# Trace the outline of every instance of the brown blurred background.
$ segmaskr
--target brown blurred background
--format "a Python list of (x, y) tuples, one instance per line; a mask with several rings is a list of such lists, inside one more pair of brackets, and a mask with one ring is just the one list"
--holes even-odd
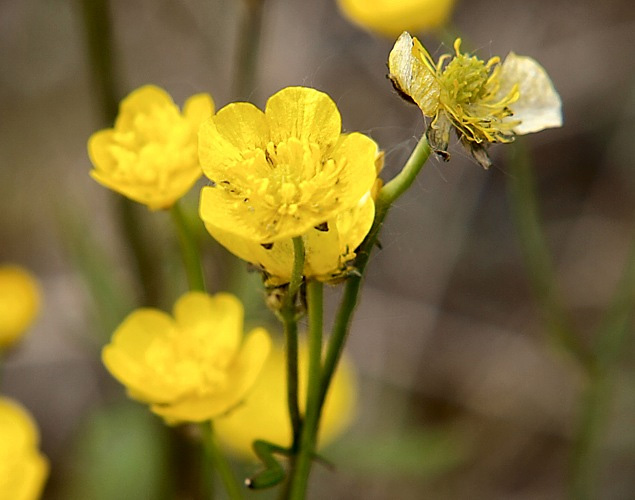
[[(491, 150), (496, 167), (485, 172), (455, 146), (450, 164), (432, 159), (406, 195), (393, 208), (381, 237), (383, 249), (373, 257), (347, 351), (357, 365), (360, 383), (360, 412), (354, 429), (325, 453), (337, 464), (335, 473), (316, 466), (312, 498), (373, 499), (544, 499), (564, 497), (572, 436), (584, 377), (575, 363), (549, 343), (529, 286), (508, 199), (508, 149), (500, 145)], [(97, 487), (68, 484), (91, 481), (110, 468), (113, 457), (133, 472), (137, 488), (155, 479), (146, 469), (161, 471), (164, 464), (149, 453), (162, 437), (161, 425), (138, 405), (123, 406), (122, 391), (103, 370), (97, 357), (111, 327), (133, 306), (127, 258), (116, 224), (113, 196), (89, 177), (86, 138), (104, 125), (89, 64), (81, 2), (61, 0), (2, 1), (0, 7), (0, 259), (32, 268), (42, 282), (45, 304), (37, 324), (23, 345), (5, 361), (1, 391), (23, 402), (35, 414), (42, 431), (42, 446), (53, 466), (45, 498), (97, 498)], [(452, 27), (484, 58), (513, 51), (536, 58), (548, 71), (563, 100), (565, 127), (528, 137), (548, 242), (554, 256), (561, 294), (582, 335), (590, 338), (618, 283), (635, 233), (635, 7), (631, 0), (463, 1), (458, 2)], [(397, 98), (385, 76), (387, 55), (393, 42), (359, 30), (340, 15), (333, 0), (266, 0), (260, 64), (252, 100), (261, 107), (268, 96), (286, 85), (309, 85), (329, 93), (338, 104), (346, 130), (360, 130), (372, 136), (386, 152), (385, 179), (402, 165), (423, 130), (420, 113)], [(234, 99), (231, 89), (240, 2), (236, 0), (112, 0), (111, 6), (118, 98), (148, 82), (164, 87), (180, 104), (193, 92), (211, 92), (219, 108)], [(635, 345), (632, 334), (615, 368), (597, 458), (599, 499), (635, 499)], [(80, 269), (93, 257), (119, 285), (109, 318), (103, 316)], [(176, 250), (167, 215), (140, 212), (146, 233), (168, 263)], [(177, 276), (161, 301), (166, 308), (185, 289), (175, 263), (163, 267), (164, 277)], [(217, 248), (209, 250), (208, 267), (213, 291), (224, 287), (228, 278), (214, 268), (215, 259), (229, 259)], [(437, 37), (422, 36), (433, 55), (450, 51)], [(158, 491), (143, 489), (127, 498), (162, 498)], [(146, 429), (134, 453), (128, 448), (137, 428)], [(113, 411), (122, 439), (106, 422)], [(237, 469), (254, 470), (254, 465), (236, 464)], [(189, 203), (195, 211), (196, 193), (192, 192)]]

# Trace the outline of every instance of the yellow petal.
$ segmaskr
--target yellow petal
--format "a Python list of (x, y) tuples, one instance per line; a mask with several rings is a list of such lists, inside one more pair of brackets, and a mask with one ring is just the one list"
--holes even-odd
[(220, 182), (224, 180), (225, 171), (229, 168), (234, 167), (236, 163), (244, 159), (244, 152), (259, 149), (264, 149), (268, 141), (269, 133), (264, 113), (252, 104), (239, 102), (230, 104), (221, 109), (215, 116), (203, 122), (199, 131), (199, 158), (204, 172), (208, 177), (216, 182)]
[(133, 91), (125, 98), (121, 101), (120, 106), (119, 114), (115, 123), (115, 129), (134, 127), (133, 122), (137, 115), (147, 113), (156, 107), (169, 108), (173, 108), (174, 112), (178, 114), (178, 110), (171, 96), (164, 90), (154, 85), (145, 85)]
[(390, 78), (399, 90), (412, 98), (426, 116), (433, 116), (438, 108), (440, 88), (435, 75), (426, 60), (430, 61), (430, 57), (426, 50), (417, 39), (412, 37), (409, 33), (403, 32), (399, 37), (389, 55), (389, 66)]
[(0, 398), (0, 452), (2, 476), (0, 476), (0, 498), (10, 500), (36, 500), (40, 497), (48, 472), (48, 460), (38, 451), (39, 439), (39, 434), (36, 426), (30, 414), (19, 404), (7, 398)]
[(165, 401), (170, 399), (175, 395), (167, 390), (165, 385), (160, 379), (148, 377), (148, 368), (146, 364), (146, 354), (153, 342), (166, 338), (174, 331), (175, 324), (171, 317), (165, 313), (152, 309), (140, 309), (129, 315), (114, 333), (111, 343), (105, 346), (102, 351), (102, 361), (111, 374), (134, 393), (136, 398), (146, 401)]
[(173, 403), (164, 405), (156, 404), (151, 407), (152, 411), (169, 421), (176, 422), (185, 421), (200, 422), (215, 418), (239, 405), (244, 399), (246, 394), (253, 386), (270, 351), (270, 337), (264, 329), (260, 328), (254, 330), (248, 335), (238, 356), (228, 371), (228, 379), (231, 383), (224, 390), (205, 397), (187, 397)]
[(14, 265), (1, 265), (0, 270), (0, 351), (5, 347), (10, 346), (20, 338), (32, 324), (38, 313), (40, 306), (40, 293), (39, 286), (35, 278), (24, 268)]
[(371, 190), (376, 179), (377, 175), (375, 163), (378, 153), (377, 144), (370, 138), (360, 133), (355, 132), (344, 136), (333, 153), (333, 159), (338, 163), (346, 163), (338, 179), (338, 185), (334, 186), (332, 196), (336, 198), (340, 208), (324, 213), (325, 219), (334, 216), (346, 210), (354, 208), (365, 194)]
[(233, 295), (226, 293), (221, 293), (211, 296), (202, 292), (189, 292), (179, 298), (174, 307), (174, 316), (179, 328), (189, 330), (188, 334), (193, 334), (193, 330), (198, 330), (207, 337), (206, 348), (212, 351), (221, 350), (229, 356), (233, 356), (240, 343), (243, 330), (243, 317), (244, 313), (242, 303)]
[(514, 127), (514, 133), (521, 135), (540, 131), (544, 129), (562, 126), (562, 106), (560, 98), (544, 68), (535, 60), (526, 56), (519, 56), (512, 52), (506, 58), (501, 67), (499, 96), (503, 96), (510, 92), (514, 84), (518, 85), (520, 96), (517, 101), (510, 105), (514, 114), (508, 119), (512, 121), (520, 120), (520, 124)]
[(196, 94), (188, 98), (185, 103), (183, 109), (183, 114), (188, 121), (198, 130), (201, 123), (213, 115), (215, 108), (213, 99), (208, 93), (201, 93), (200, 94)]
[(286, 140), (291, 137), (319, 144), (324, 152), (337, 142), (341, 131), (341, 117), (336, 105), (328, 95), (315, 89), (303, 87), (288, 87), (273, 95), (267, 102), (265, 112), (270, 129), (271, 140), (276, 143)]
[(339, 7), (348, 18), (362, 27), (389, 37), (393, 37), (405, 30), (413, 32), (417, 32), (434, 29), (444, 25), (447, 21), (454, 5), (454, 0), (338, 0)]

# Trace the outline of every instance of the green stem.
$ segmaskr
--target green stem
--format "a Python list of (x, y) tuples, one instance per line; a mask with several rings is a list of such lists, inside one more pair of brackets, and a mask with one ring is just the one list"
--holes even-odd
[(294, 237), (293, 241), (294, 249), (294, 262), (290, 282), (279, 314), (284, 327), (287, 367), (287, 394), (288, 408), (293, 435), (292, 451), (297, 450), (302, 426), (302, 421), (299, 409), (298, 386), (298, 330), (297, 323), (298, 315), (296, 305), (297, 294), (302, 283), (305, 256), (304, 245), (301, 237)]
[(171, 213), (178, 235), (179, 243), (190, 290), (199, 291), (205, 291), (205, 281), (198, 246), (192, 230), (185, 217), (180, 205), (177, 201), (171, 209)]
[(259, 50), (262, 27), (262, 19), (265, 0), (245, 0), (241, 15), (240, 26), (238, 32), (238, 40), (237, 55), (233, 85), (236, 98), (240, 100), (247, 100), (253, 91), (255, 86), (257, 65), (259, 58)]
[(558, 295), (553, 265), (544, 233), (541, 226), (535, 191), (536, 189), (528, 154), (519, 139), (512, 149), (511, 174), (509, 178), (509, 194), (521, 246), (534, 294), (545, 319), (550, 340), (570, 354), (584, 367), (588, 374), (593, 368), (593, 360), (583, 345)]
[(302, 427), (299, 450), (290, 475), (289, 498), (294, 499), (304, 498), (307, 489), (309, 475), (316, 448), (320, 414), (320, 386), (323, 322), (323, 284), (316, 280), (312, 280), (307, 283), (307, 297), (309, 320), (309, 357), (308, 382), (305, 417)]
[(589, 500), (596, 497), (594, 493), (597, 474), (596, 468), (597, 456), (596, 452), (598, 443), (607, 415), (608, 404), (610, 397), (610, 381), (607, 373), (599, 370), (588, 382), (583, 391), (580, 408), (578, 425), (573, 437), (573, 446), (571, 458), (569, 480), (569, 497), (573, 500)]
[(348, 278), (338, 312), (333, 327), (323, 368), (320, 387), (319, 407), (321, 411), (330, 383), (342, 353), (345, 342), (349, 331), (353, 313), (358, 301), (358, 297), (364, 272), (372, 250), (376, 243), (380, 229), (392, 203), (406, 191), (412, 184), (429, 157), (431, 151), (424, 134), (417, 145), (400, 173), (396, 176), (381, 189), (375, 203), (376, 214), (371, 230), (358, 250), (354, 266), (359, 273)]
[(215, 436), (212, 421), (200, 424), (200, 429), (202, 433), (206, 454), (220, 477), (230, 500), (243, 500), (242, 486), (238, 483), (227, 460), (222, 452)]

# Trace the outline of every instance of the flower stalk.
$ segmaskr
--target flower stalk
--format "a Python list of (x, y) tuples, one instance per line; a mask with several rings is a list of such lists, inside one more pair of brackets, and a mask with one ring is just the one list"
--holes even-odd
[(241, 485), (237, 482), (229, 464), (220, 447), (215, 435), (212, 421), (201, 423), (199, 427), (203, 437), (203, 442), (206, 455), (216, 470), (224, 486), (230, 500), (243, 500), (243, 494)]
[(179, 241), (183, 262), (187, 277), (190, 291), (205, 291), (205, 281), (198, 246), (191, 227), (186, 219), (179, 202), (177, 202), (172, 207), (170, 211), (175, 225)]

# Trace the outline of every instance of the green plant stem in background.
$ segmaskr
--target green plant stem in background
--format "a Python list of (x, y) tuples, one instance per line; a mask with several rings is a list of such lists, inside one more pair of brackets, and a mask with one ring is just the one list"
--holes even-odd
[(578, 334), (566, 313), (556, 293), (556, 280), (551, 257), (539, 218), (535, 190), (528, 153), (522, 144), (516, 144), (512, 152), (511, 170), (509, 193), (521, 245), (537, 302), (543, 313), (549, 335), (554, 344), (566, 350), (583, 367), (586, 377), (581, 397), (577, 427), (574, 433), (570, 464), (569, 485), (570, 499), (581, 500), (595, 498), (597, 450), (610, 405), (612, 380), (611, 373), (628, 338), (635, 304), (635, 240), (624, 268), (621, 279), (612, 301), (595, 333), (593, 349), (585, 350)]
[(201, 423), (199, 427), (201, 431), (206, 454), (208, 458), (213, 465), (219, 476), (224, 486), (230, 500), (243, 500), (243, 494), (242, 487), (237, 481), (216, 439), (212, 422)]
[(291, 278), (279, 314), (284, 328), (287, 368), (286, 372), (287, 386), (287, 396), (288, 408), (293, 435), (292, 451), (297, 450), (300, 436), (302, 422), (299, 409), (298, 382), (298, 329), (297, 325), (298, 313), (296, 305), (297, 297), (302, 281), (305, 257), (304, 245), (301, 237), (294, 237), (293, 241), (294, 249), (294, 261)]
[[(81, 0), (81, 5), (86, 41), (94, 91), (99, 100), (102, 123), (109, 126), (115, 121), (118, 109), (119, 93), (117, 89), (114, 56), (115, 52), (113, 42), (109, 1), (105, 0)], [(142, 231), (144, 225), (137, 207), (129, 200), (118, 195), (116, 200), (120, 229), (131, 253), (142, 294), (140, 301), (144, 306), (158, 306), (161, 285), (157, 255), (150, 248)]]
[[(322, 409), (334, 373), (339, 362), (350, 327), (353, 314), (358, 302), (358, 298), (364, 272), (372, 250), (375, 245), (384, 220), (392, 203), (409, 188), (428, 159), (431, 151), (424, 134), (418, 143), (400, 173), (396, 176), (381, 189), (375, 203), (375, 218), (369, 233), (357, 251), (355, 266), (358, 274), (348, 277), (329, 342), (318, 389), (317, 401), (311, 415), (307, 412), (305, 424), (308, 428), (310, 420), (312, 427), (306, 430), (307, 440), (312, 439), (310, 443), (314, 445)], [(292, 467), (288, 499), (300, 500), (305, 498), (311, 462), (314, 450), (300, 450), (300, 456), (306, 457), (306, 465)]]
[(237, 44), (237, 51), (233, 86), (235, 96), (237, 100), (248, 100), (254, 90), (255, 86), (257, 65), (259, 58), (259, 51), (262, 27), (262, 19), (265, 0), (244, 0), (242, 8)]
[(509, 178), (509, 196), (519, 236), (519, 240), (526, 264), (533, 291), (546, 322), (549, 338), (554, 344), (567, 352), (583, 365), (588, 373), (592, 368), (592, 358), (583, 345), (558, 295), (552, 259), (540, 221), (535, 192), (535, 185), (528, 153), (521, 140), (517, 139), (512, 148), (511, 170)]
[(193, 232), (184, 214), (179, 202), (176, 202), (171, 209), (171, 213), (177, 232), (183, 261), (190, 290), (197, 291), (206, 291), (205, 283), (198, 245)]

